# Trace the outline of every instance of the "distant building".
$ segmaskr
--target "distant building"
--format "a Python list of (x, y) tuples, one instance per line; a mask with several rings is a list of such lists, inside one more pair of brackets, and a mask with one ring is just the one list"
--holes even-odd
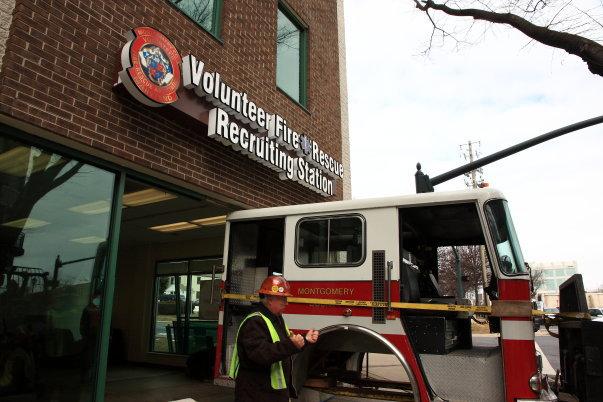
[(537, 290), (536, 298), (544, 302), (544, 307), (558, 307), (559, 286), (570, 277), (578, 272), (577, 267), (577, 262), (575, 261), (538, 262), (530, 262), (529, 264), (534, 274), (539, 271), (541, 271), (543, 276), (543, 282)]

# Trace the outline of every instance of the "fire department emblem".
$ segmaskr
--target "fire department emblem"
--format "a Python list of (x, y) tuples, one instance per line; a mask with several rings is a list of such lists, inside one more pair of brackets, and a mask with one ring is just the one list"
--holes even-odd
[(278, 292), (278, 287), (279, 286), (273, 285), (271, 289), (273, 292)]
[(312, 141), (307, 135), (303, 134), (302, 133), (300, 140), (301, 145), (301, 149), (304, 155), (309, 155), (312, 151)]
[(158, 107), (175, 102), (178, 98), (176, 91), (179, 89), (181, 77), (180, 72), (181, 57), (174, 45), (161, 32), (149, 27), (138, 27), (129, 32), (127, 36), (128, 41), (122, 49), (121, 60), (123, 70), (119, 72), (119, 79), (131, 95), (143, 104), (154, 107)]

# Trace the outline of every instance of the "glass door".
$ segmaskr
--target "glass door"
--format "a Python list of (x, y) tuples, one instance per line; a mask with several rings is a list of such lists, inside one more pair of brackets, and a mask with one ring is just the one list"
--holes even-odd
[(219, 275), (221, 271), (221, 258), (210, 258), (178, 261), (161, 262), (157, 264), (155, 284), (154, 313), (151, 350), (157, 352), (180, 354), (191, 354), (215, 346), (220, 295), (219, 290)]

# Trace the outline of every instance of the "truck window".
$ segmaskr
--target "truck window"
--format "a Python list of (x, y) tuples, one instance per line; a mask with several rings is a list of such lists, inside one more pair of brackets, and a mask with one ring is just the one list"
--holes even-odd
[(501, 200), (495, 200), (487, 203), (485, 207), (485, 213), (493, 240), (495, 244), (501, 271), (507, 275), (518, 275), (525, 274), (527, 271), (509, 210), (507, 201)]
[(228, 271), (230, 290), (235, 293), (252, 294), (258, 289), (262, 281), (269, 275), (283, 272), (284, 219), (268, 219), (252, 221), (232, 222), (230, 226), (230, 231)]
[(301, 267), (307, 267), (359, 266), (364, 260), (364, 232), (364, 218), (356, 216), (310, 218), (300, 220), (297, 225), (296, 250), (296, 262)]
[[(480, 248), (485, 241), (476, 203), (457, 204), (410, 207), (400, 209), (401, 289), (401, 300), (413, 302), (437, 301), (455, 304), (455, 298), (459, 300), (469, 298), (480, 299), (477, 294), (483, 286), (482, 261)], [(461, 275), (457, 275), (457, 258), (461, 265)], [(486, 263), (490, 272), (489, 256), (485, 253)], [(495, 286), (496, 280), (491, 281), (485, 285)], [(448, 301), (439, 299), (449, 297)]]

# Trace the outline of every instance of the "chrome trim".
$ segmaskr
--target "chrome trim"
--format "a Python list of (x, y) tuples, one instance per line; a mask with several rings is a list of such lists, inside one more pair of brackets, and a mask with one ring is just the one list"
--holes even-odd
[(387, 293), (388, 301), (387, 299), (388, 305), (388, 311), (390, 312), (392, 311), (391, 306), (392, 299), (391, 294), (391, 278), (393, 266), (393, 261), (387, 261), (386, 267), (387, 281)]
[(216, 271), (216, 267), (215, 263), (212, 267), (212, 275), (210, 293), (210, 304), (213, 304), (214, 296), (214, 284)]
[(320, 335), (339, 330), (360, 332), (373, 337), (377, 339), (385, 345), (397, 357), (407, 374), (410, 381), (413, 392), (413, 397), (415, 402), (420, 402), (420, 393), (416, 379), (410, 368), (409, 364), (401, 352), (388, 340), (380, 334), (367, 328), (355, 325), (343, 324), (338, 324), (332, 326), (326, 327), (320, 330)]

